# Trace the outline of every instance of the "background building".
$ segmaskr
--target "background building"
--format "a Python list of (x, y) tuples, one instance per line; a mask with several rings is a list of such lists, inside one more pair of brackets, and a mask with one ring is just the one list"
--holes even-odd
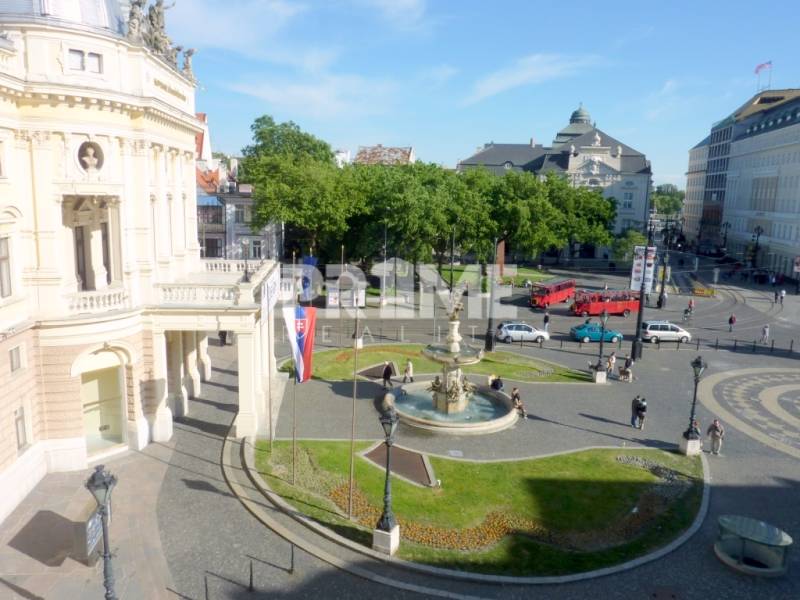
[(195, 137), (203, 128), (195, 113), (190, 49), (181, 57), (164, 30), (147, 28), (138, 4), (122, 14), (120, 2), (72, 0), (43, 3), (0, 0), (0, 391), (0, 521), (6, 516), (47, 471), (85, 469), (90, 460), (171, 438), (173, 416), (187, 415), (189, 395), (197, 394), (210, 373), (207, 333), (221, 328), (237, 332), (240, 410), (235, 421), (238, 436), (266, 430), (264, 390), (274, 369), (271, 332), (266, 317), (271, 305), (262, 296), (262, 281), (277, 270), (264, 261), (245, 282), (242, 261), (201, 261), (197, 236)]
[(630, 228), (644, 230), (649, 210), (649, 197), (651, 185), (651, 166), (645, 155), (631, 148), (600, 130), (593, 124), (589, 114), (582, 106), (572, 113), (568, 126), (558, 132), (550, 148), (534, 143), (533, 139), (529, 144), (497, 144), (490, 142), (470, 157), (459, 162), (458, 169), (485, 167), (499, 175), (508, 170), (528, 171), (544, 177), (550, 171), (566, 176), (574, 186), (584, 186), (601, 190), (604, 197), (617, 199), (617, 217), (614, 230), (616, 234)]
[(369, 164), (398, 165), (409, 164), (416, 161), (415, 153), (412, 147), (385, 147), (379, 144), (375, 146), (360, 146), (353, 162), (357, 164)]
[(707, 161), (710, 136), (708, 136), (689, 151), (689, 161), (687, 173), (686, 193), (682, 210), (682, 214), (685, 219), (683, 229), (684, 234), (688, 242), (693, 245), (697, 244), (703, 212)]

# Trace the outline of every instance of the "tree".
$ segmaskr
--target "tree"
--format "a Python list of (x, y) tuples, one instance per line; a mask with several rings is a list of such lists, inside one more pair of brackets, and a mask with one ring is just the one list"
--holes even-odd
[(253, 143), (243, 149), (243, 158), (242, 167), (246, 172), (249, 159), (262, 156), (289, 156), (298, 159), (308, 159), (315, 162), (334, 164), (334, 154), (329, 144), (309, 133), (303, 131), (293, 122), (276, 123), (272, 117), (267, 114), (257, 118), (251, 126)]
[(655, 208), (657, 213), (667, 215), (678, 213), (682, 208), (685, 196), (685, 192), (681, 191), (674, 184), (663, 184), (656, 187), (655, 191), (651, 197), (652, 204)]
[(627, 229), (615, 238), (612, 244), (612, 253), (615, 260), (625, 260), (633, 255), (633, 250), (634, 246), (645, 246), (647, 243), (647, 239), (642, 233), (635, 229)]

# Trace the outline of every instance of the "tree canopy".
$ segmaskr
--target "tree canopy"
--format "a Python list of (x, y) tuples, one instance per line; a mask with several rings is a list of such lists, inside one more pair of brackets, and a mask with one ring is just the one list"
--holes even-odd
[(674, 184), (663, 184), (656, 187), (655, 192), (651, 195), (652, 204), (658, 213), (664, 215), (669, 215), (678, 213), (682, 208), (685, 196), (685, 192), (680, 190)]

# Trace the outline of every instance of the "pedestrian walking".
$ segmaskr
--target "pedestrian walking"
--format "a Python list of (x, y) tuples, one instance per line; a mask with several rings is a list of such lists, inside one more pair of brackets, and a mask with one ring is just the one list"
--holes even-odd
[(637, 411), (638, 429), (642, 430), (645, 422), (647, 411), (647, 403), (646, 398), (642, 397), (640, 401)]
[(631, 405), (631, 418), (630, 422), (632, 427), (637, 427), (638, 417), (638, 412), (640, 401), (640, 396), (636, 395), (633, 399)]
[(776, 277), (774, 273), (773, 273), (770, 278), (770, 282), (773, 288), (774, 287), (776, 286)]
[(630, 355), (626, 355), (625, 357), (623, 366), (620, 369), (619, 376), (620, 374), (620, 380), (630, 382), (633, 380), (632, 371), (632, 367), (634, 362)]
[(403, 384), (408, 380), (413, 383), (414, 381), (414, 377), (413, 364), (410, 358), (408, 358), (404, 369), (403, 380)]
[(782, 304), (783, 306), (785, 295), (786, 297), (786, 291), (785, 289), (781, 289), (780, 294), (780, 298), (779, 298), (781, 306)]
[(719, 455), (721, 450), (722, 443), (725, 433), (724, 428), (718, 419), (714, 419), (714, 420), (707, 430), (707, 436), (710, 436), (712, 445), (712, 454)]
[(611, 352), (607, 359), (606, 370), (608, 376), (612, 375), (614, 371), (614, 367), (616, 362), (616, 357), (615, 352)]
[(393, 387), (391, 379), (393, 373), (393, 369), (391, 364), (387, 361), (385, 361), (383, 370), (382, 374), (383, 380), (383, 385), (384, 389)]
[(521, 400), (521, 395), (519, 389), (516, 387), (512, 388), (511, 397), (514, 409), (518, 411), (520, 417), (527, 418), (527, 413), (524, 405)]
[(760, 343), (765, 344), (767, 344), (769, 340), (769, 332), (770, 334), (769, 324), (765, 324), (762, 329), (762, 337), (761, 335)]
[(735, 314), (732, 313), (729, 318), (728, 320), (729, 328), (729, 332), (732, 332), (735, 324), (736, 324), (736, 318)]
[(545, 310), (545, 312), (543, 318), (543, 324), (544, 330), (545, 332), (549, 332), (550, 315), (548, 310)]
[(694, 298), (690, 298), (687, 306), (690, 313), (692, 313), (695, 305), (695, 301)]
[(776, 289), (774, 292), (774, 298), (773, 303), (776, 304), (778, 303), (780, 294), (778, 293), (780, 292)]
[(218, 334), (221, 347), (226, 345), (227, 337), (227, 332), (224, 330), (220, 330)]
[(608, 283), (605, 283), (604, 287), (604, 291), (607, 291), (608, 289)]

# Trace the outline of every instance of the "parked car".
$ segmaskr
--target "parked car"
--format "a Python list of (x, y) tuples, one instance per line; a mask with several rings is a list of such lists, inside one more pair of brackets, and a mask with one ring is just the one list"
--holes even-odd
[(678, 341), (682, 343), (688, 343), (691, 339), (691, 333), (680, 327), (668, 321), (646, 321), (642, 323), (642, 339), (654, 343), (661, 341)]
[(522, 322), (505, 321), (500, 324), (496, 333), (497, 339), (507, 343), (522, 341), (532, 341), (538, 343), (542, 341), (550, 339), (549, 333)]
[[(570, 334), (576, 340), (585, 343), (596, 341), (600, 341), (603, 332), (601, 324), (591, 322), (575, 326), (570, 329)], [(623, 338), (623, 333), (610, 329), (606, 329), (604, 334), (603, 341), (615, 343)]]

